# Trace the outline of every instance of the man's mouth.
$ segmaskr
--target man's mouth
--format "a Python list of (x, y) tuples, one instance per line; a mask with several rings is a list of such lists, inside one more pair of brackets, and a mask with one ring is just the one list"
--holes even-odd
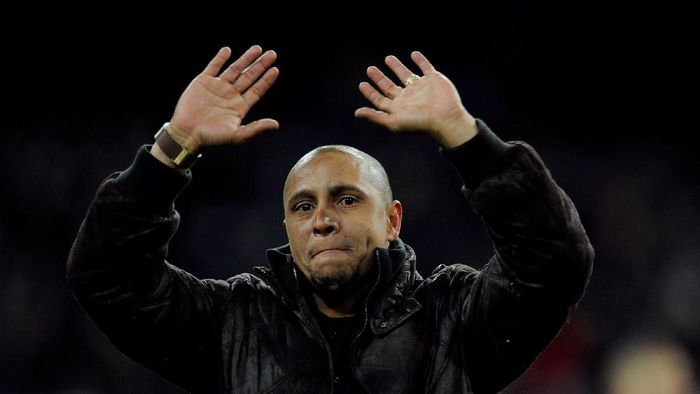
[(324, 253), (344, 252), (350, 251), (348, 250), (350, 249), (342, 248), (325, 248), (327, 249), (323, 249), (313, 252), (311, 258), (315, 257)]

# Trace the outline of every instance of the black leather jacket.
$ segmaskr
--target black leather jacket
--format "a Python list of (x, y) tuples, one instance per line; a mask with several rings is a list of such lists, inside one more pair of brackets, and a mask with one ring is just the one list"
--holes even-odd
[[(351, 344), (352, 373), (368, 393), (428, 392), (433, 393), (496, 392), (520, 375), (563, 327), (583, 293), (592, 269), (593, 251), (571, 201), (556, 185), (536, 152), (524, 143), (505, 144), (479, 121), (480, 132), (472, 141), (445, 153), (461, 174), (469, 202), (483, 221), (495, 245), (496, 254), (481, 271), (465, 265), (440, 266), (425, 280), (417, 273), (414, 251), (399, 240), (388, 249), (377, 249), (372, 291), (364, 303), (364, 328)], [(168, 242), (176, 230), (180, 218), (172, 203), (189, 178), (158, 163), (143, 147), (128, 171), (112, 175), (101, 185), (78, 234), (68, 261), (68, 281), (82, 306), (113, 343), (125, 353), (187, 390), (198, 392), (268, 392), (329, 393), (344, 382), (334, 382), (330, 349), (299, 290), (294, 264), (287, 246), (267, 251), (269, 267), (256, 267), (254, 274), (243, 273), (226, 280), (201, 280), (165, 262)]]

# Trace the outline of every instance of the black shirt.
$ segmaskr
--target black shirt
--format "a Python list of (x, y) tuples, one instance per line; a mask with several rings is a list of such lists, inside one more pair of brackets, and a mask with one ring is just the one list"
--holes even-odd
[(333, 380), (335, 393), (365, 393), (358, 381), (354, 377), (351, 370), (351, 344), (361, 329), (363, 323), (362, 314), (358, 314), (350, 317), (332, 318), (327, 316), (318, 310), (313, 296), (307, 293), (307, 301), (314, 316), (323, 334), (331, 349), (334, 375)]

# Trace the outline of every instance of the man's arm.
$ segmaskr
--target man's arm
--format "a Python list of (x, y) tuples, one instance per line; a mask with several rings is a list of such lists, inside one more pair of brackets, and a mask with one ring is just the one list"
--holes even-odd
[(69, 284), (79, 302), (95, 323), (118, 348), (137, 361), (161, 373), (170, 380), (187, 389), (204, 386), (213, 388), (217, 381), (215, 360), (217, 335), (216, 312), (227, 296), (228, 284), (223, 281), (201, 281), (189, 274), (165, 262), (168, 242), (176, 230), (179, 222), (179, 216), (172, 206), (176, 196), (189, 180), (189, 174), (180, 174), (159, 162), (144, 147), (139, 150), (133, 164), (124, 172), (110, 176), (99, 188), (79, 231), (68, 259), (67, 274)]
[[(100, 187), (82, 224), (68, 259), (67, 270), (68, 281), (78, 300), (90, 316), (116, 346), (133, 358), (187, 389), (201, 391), (215, 391), (218, 383), (219, 324), (218, 313), (228, 299), (230, 284), (224, 281), (200, 280), (165, 261), (168, 243), (178, 227), (179, 215), (174, 209), (175, 198), (190, 180), (189, 169), (181, 168), (156, 144), (153, 149), (141, 148), (131, 166), (125, 171), (110, 176)], [(271, 51), (264, 53), (255, 45), (220, 73), (221, 69), (230, 56), (230, 49), (223, 47), (202, 73), (195, 78), (181, 96), (170, 123), (168, 133), (179, 145), (194, 154), (209, 146), (241, 143), (265, 130), (277, 128), (277, 122), (269, 118), (242, 125), (242, 118), (275, 81), (279, 71), (271, 65), (277, 56)]]
[(455, 322), (464, 330), (465, 346), (470, 377), (476, 392), (494, 392), (500, 390), (526, 370), (566, 323), (583, 294), (591, 273), (594, 253), (574, 206), (566, 194), (557, 185), (537, 153), (525, 143), (503, 143), (483, 122), (479, 121), (479, 132), (474, 139), (460, 146), (443, 152), (457, 169), (465, 185), (464, 191), (471, 206), (481, 218), (497, 252), (480, 272), (463, 265), (437, 268), (431, 279), (450, 282), (448, 297), (460, 303), (452, 315)]
[(582, 295), (591, 272), (593, 251), (573, 205), (567, 196), (556, 184), (536, 152), (524, 143), (508, 144), (503, 142), (481, 122), (477, 122), (463, 107), (457, 91), (449, 80), (435, 69), (421, 53), (413, 52), (411, 57), (424, 75), (420, 77), (414, 74), (395, 57), (386, 57), (386, 64), (405, 86), (399, 87), (375, 67), (370, 67), (366, 73), (375, 86), (362, 82), (360, 90), (376, 109), (364, 108), (357, 110), (356, 115), (382, 125), (396, 132), (423, 132), (434, 138), (461, 174), (470, 204), (481, 217), (495, 245), (496, 254), (485, 268), (479, 271), (463, 265), (441, 267), (427, 280), (445, 283), (441, 305), (448, 305), (439, 318), (445, 321), (452, 321), (463, 342), (467, 372), (476, 392), (494, 392), (501, 389), (523, 372), (554, 337), (568, 318)]

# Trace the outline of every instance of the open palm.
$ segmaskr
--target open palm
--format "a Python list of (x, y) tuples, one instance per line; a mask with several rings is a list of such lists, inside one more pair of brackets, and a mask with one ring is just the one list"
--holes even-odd
[(384, 126), (395, 132), (422, 132), (427, 133), (435, 137), (450, 128), (456, 121), (463, 121), (467, 113), (462, 104), (458, 93), (452, 82), (434, 68), (421, 52), (414, 51), (410, 56), (423, 73), (422, 77), (416, 79), (412, 71), (393, 56), (387, 56), (386, 63), (400, 81), (404, 81), (405, 87), (399, 87), (388, 77), (377, 68), (373, 66), (368, 68), (367, 75), (374, 85), (364, 81), (360, 85), (360, 91), (370, 102), (375, 108), (362, 107), (356, 111), (356, 116)]
[(180, 142), (196, 151), (201, 147), (240, 143), (263, 131), (278, 128), (277, 122), (272, 119), (262, 119), (243, 125), (243, 119), (251, 108), (265, 93), (275, 81), (279, 73), (277, 67), (271, 67), (276, 58), (274, 50), (263, 53), (261, 47), (253, 46), (223, 71), (219, 75), (220, 70), (232, 53), (229, 48), (222, 48), (203, 71), (193, 80), (180, 97), (171, 121), (174, 133)]

